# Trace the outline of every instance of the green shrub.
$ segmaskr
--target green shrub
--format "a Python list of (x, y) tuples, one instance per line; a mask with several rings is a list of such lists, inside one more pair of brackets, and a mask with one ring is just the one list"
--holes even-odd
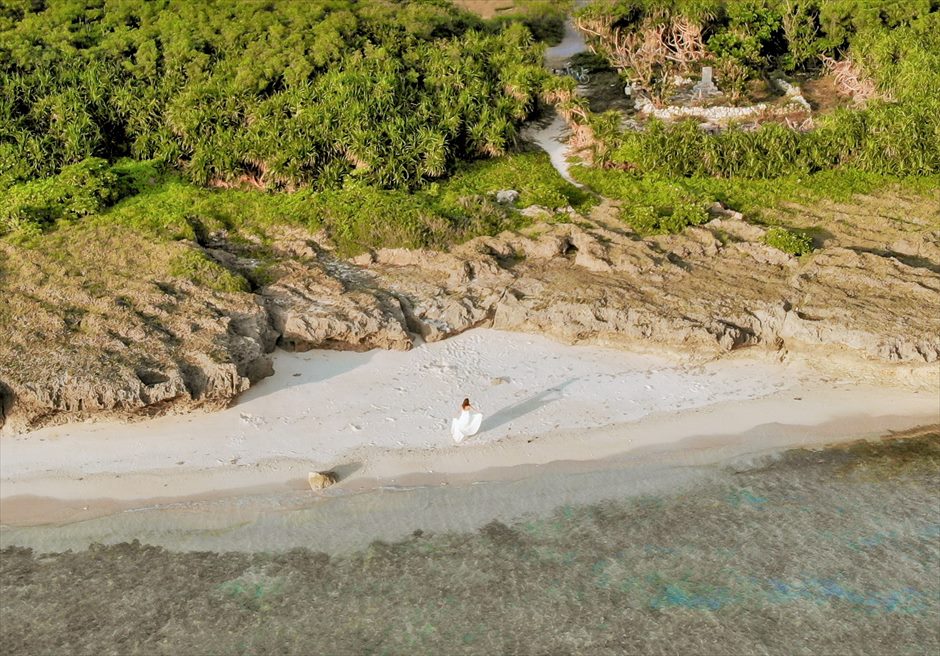
[(693, 203), (680, 203), (671, 208), (658, 208), (648, 205), (637, 205), (632, 207), (626, 212), (625, 221), (640, 235), (666, 234), (676, 234), (693, 225), (700, 225), (706, 223), (710, 218), (706, 209), (699, 204)]
[(247, 280), (241, 276), (233, 273), (212, 260), (201, 251), (194, 248), (187, 248), (171, 260), (169, 273), (174, 276), (186, 279), (201, 287), (205, 287), (222, 292), (232, 292), (249, 291), (250, 287)]
[(643, 235), (656, 234), (659, 224), (659, 215), (654, 207), (646, 205), (640, 205), (629, 208), (625, 217), (628, 224), (639, 234)]
[(791, 72), (801, 69), (807, 69), (815, 67), (818, 63), (818, 58), (825, 48), (825, 44), (819, 37), (819, 30), (818, 7), (813, 2), (789, 2), (782, 7), (781, 21), (787, 45), (786, 51), (780, 59), (784, 70)]
[(102, 158), (90, 158), (77, 163), (64, 167), (58, 175), (48, 178), (14, 186), (3, 193), (0, 202), (0, 234), (24, 229), (41, 230), (62, 219), (74, 219), (99, 212), (116, 200), (120, 193), (119, 177)]
[(708, 222), (711, 218), (707, 210), (701, 204), (689, 203), (678, 204), (673, 210), (672, 215), (674, 222), (679, 224), (683, 227), (694, 225), (701, 225)]
[(940, 172), (940, 99), (933, 98), (906, 103), (873, 102), (864, 110), (840, 110), (818, 119), (817, 129), (802, 134), (779, 123), (766, 123), (756, 130), (746, 131), (733, 127), (718, 134), (710, 135), (700, 130), (692, 120), (670, 125), (652, 120), (644, 131), (627, 131), (607, 136), (607, 147), (598, 151), (598, 159), (603, 163), (629, 167), (636, 172), (677, 177), (698, 176), (768, 178), (811, 173), (846, 166), (862, 171), (888, 175), (929, 175)]
[[(548, 76), (541, 66), (541, 47), (518, 21), (494, 32), (480, 19), (445, 2), (418, 0), (373, 1), (333, 0), (247, 2), (168, 0), (157, 5), (141, 0), (89, 4), (83, 0), (65, 0), (53, 3), (26, 3), (0, 21), (0, 98), (12, 100), (0, 102), (0, 185), (53, 175), (69, 164), (98, 155), (111, 161), (126, 155), (179, 168), (192, 182), (256, 183), (268, 188), (339, 187), (347, 176), (385, 187), (412, 188), (449, 172), (459, 160), (502, 155), (516, 142), (519, 124), (530, 114)], [(559, 29), (558, 15), (532, 9), (533, 29)]]
[(811, 252), (813, 249), (813, 243), (811, 238), (804, 233), (787, 229), (780, 227), (772, 227), (765, 233), (764, 240), (766, 244), (791, 255), (798, 256)]
[(885, 32), (908, 25), (917, 19), (938, 10), (936, 3), (932, 0), (906, 0), (902, 2), (895, 0), (816, 0), (816, 2), (805, 4), (818, 10), (819, 38), (823, 50), (832, 53), (846, 49), (858, 33), (877, 31)]
[(730, 2), (725, 5), (725, 21), (707, 41), (708, 48), (718, 63), (718, 79), (735, 99), (743, 93), (746, 81), (765, 69), (778, 51), (775, 46), (781, 27), (781, 17), (776, 9), (759, 2)]

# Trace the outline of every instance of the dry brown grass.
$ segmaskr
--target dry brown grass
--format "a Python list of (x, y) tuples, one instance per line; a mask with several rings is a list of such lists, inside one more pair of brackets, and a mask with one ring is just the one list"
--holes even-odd
[(491, 18), (497, 14), (509, 12), (517, 6), (515, 0), (454, 0), (454, 3), (459, 6), (475, 13), (486, 19)]
[[(196, 245), (185, 242), (160, 242), (121, 225), (80, 225), (58, 230), (28, 248), (0, 240), (0, 258), (4, 268), (0, 280), (0, 335), (0, 380), (37, 412), (53, 408), (79, 414), (113, 406), (133, 411), (143, 401), (136, 393), (155, 378), (193, 380), (192, 373), (230, 365), (239, 369), (243, 357), (236, 349), (237, 335), (232, 335), (233, 320), (255, 314), (264, 317), (256, 299), (246, 293), (219, 292), (175, 272), (181, 259), (201, 256)], [(199, 401), (198, 381), (181, 402)]]
[(812, 203), (785, 203), (775, 210), (768, 210), (767, 218), (791, 227), (815, 232), (820, 245), (848, 248), (860, 251), (879, 253), (940, 272), (940, 191), (918, 194), (898, 189), (885, 189), (869, 194), (857, 194), (847, 201), (822, 200)]
[(817, 113), (825, 113), (843, 107), (852, 106), (852, 96), (845, 94), (834, 75), (828, 74), (816, 78), (804, 80), (799, 83), (803, 95)]

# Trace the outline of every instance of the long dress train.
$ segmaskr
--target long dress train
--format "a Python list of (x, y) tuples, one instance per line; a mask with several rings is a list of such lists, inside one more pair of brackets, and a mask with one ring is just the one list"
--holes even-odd
[(475, 435), (480, 428), (482, 420), (482, 414), (478, 413), (472, 413), (468, 410), (462, 410), (460, 416), (452, 420), (451, 430), (453, 438), (459, 444), (465, 437)]

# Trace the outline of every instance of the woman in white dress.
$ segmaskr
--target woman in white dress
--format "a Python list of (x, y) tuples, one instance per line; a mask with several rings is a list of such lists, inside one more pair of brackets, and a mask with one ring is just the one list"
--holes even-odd
[(465, 437), (475, 435), (481, 426), (482, 416), (479, 412), (470, 412), (475, 409), (470, 403), (469, 398), (465, 398), (461, 405), (461, 411), (459, 417), (453, 419), (451, 427), (453, 439), (459, 444)]

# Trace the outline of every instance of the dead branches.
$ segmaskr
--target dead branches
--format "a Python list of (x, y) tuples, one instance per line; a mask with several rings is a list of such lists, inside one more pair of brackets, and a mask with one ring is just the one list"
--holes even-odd
[(627, 27), (616, 25), (613, 17), (609, 15), (581, 16), (576, 19), (576, 27), (589, 37), (589, 46), (594, 53), (604, 55), (615, 69), (629, 78), (634, 86), (648, 91), (652, 90), (654, 79), (658, 76), (670, 76), (676, 73), (688, 73), (692, 64), (705, 58), (706, 52), (700, 25), (680, 16), (647, 15), (640, 24)]
[(678, 64), (681, 72), (688, 72), (692, 64), (706, 58), (707, 54), (700, 25), (680, 16), (672, 20), (667, 41), (665, 41), (670, 58)]
[(824, 55), (820, 57), (827, 73), (833, 76), (835, 84), (842, 93), (851, 97), (858, 104), (862, 104), (868, 100), (875, 98), (888, 99), (887, 95), (879, 91), (873, 79), (866, 75), (860, 66), (850, 58), (838, 60)]
[(590, 114), (586, 106), (584, 99), (577, 96), (567, 89), (557, 89), (543, 94), (543, 100), (549, 104), (554, 106), (559, 115), (564, 119), (571, 133), (568, 143), (572, 151), (580, 153), (586, 161), (590, 162), (593, 155), (600, 153), (605, 150), (605, 146), (598, 138), (590, 123)]

